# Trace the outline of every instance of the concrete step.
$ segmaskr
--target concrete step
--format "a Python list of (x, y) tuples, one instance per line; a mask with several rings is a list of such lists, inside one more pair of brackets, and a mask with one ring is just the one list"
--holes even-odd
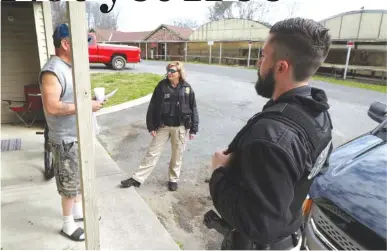
[[(117, 165), (98, 142), (95, 149), (96, 163), (98, 163), (97, 173), (97, 178), (98, 193), (100, 197), (99, 202), (99, 212), (101, 216), (100, 226), (101, 228), (101, 248), (106, 249), (138, 249), (157, 250), (161, 249), (166, 250), (178, 250), (179, 248), (171, 236), (162, 225), (153, 212), (139, 195), (134, 188), (120, 188), (120, 180), (128, 178), (126, 174), (122, 173)], [(102, 172), (105, 175), (98, 177)]]

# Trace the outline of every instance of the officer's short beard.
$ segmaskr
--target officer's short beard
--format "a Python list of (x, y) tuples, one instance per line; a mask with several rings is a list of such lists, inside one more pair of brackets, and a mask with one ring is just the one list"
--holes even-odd
[(270, 69), (266, 76), (261, 76), (259, 70), (258, 71), (258, 79), (255, 85), (255, 89), (258, 95), (259, 95), (266, 98), (272, 98), (274, 91), (275, 86), (274, 71), (273, 69)]

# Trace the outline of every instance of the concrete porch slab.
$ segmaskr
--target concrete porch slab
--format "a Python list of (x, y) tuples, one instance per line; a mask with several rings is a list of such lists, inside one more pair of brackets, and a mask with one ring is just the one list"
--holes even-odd
[[(1, 248), (10, 250), (15, 249), (45, 250), (50, 249), (85, 249), (85, 242), (76, 243), (58, 234), (62, 224), (62, 219), (60, 203), (60, 198), (56, 191), (55, 179), (44, 181), (43, 174), (43, 135), (35, 135), (35, 129), (7, 126), (2, 125), (1, 132), (1, 139), (16, 137), (22, 138), (22, 147), (20, 151), (8, 152), (1, 152), (1, 224)], [(159, 249), (176, 250), (180, 249), (175, 242), (159, 221), (156, 216), (133, 188), (127, 189), (122, 189), (118, 186), (121, 180), (126, 177), (97, 140), (95, 145), (96, 169), (97, 181), (98, 209), (101, 217), (100, 226), (101, 249), (142, 249), (152, 250)]]

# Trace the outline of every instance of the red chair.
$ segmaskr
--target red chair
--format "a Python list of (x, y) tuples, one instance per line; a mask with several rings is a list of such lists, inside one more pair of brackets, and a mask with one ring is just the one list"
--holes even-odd
[[(31, 127), (35, 121), (39, 112), (40, 114), (43, 110), (43, 107), (41, 97), (40, 89), (38, 85), (28, 85), (24, 87), (25, 101), (1, 100), (8, 103), (9, 107), (10, 110), (15, 113), (18, 119), (22, 122), (28, 127)], [(28, 123), (27, 122), (25, 118), (26, 117), (30, 115), (34, 116), (33, 117), (32, 122)], [(17, 103), (21, 103), (24, 105), (20, 106), (16, 106)]]

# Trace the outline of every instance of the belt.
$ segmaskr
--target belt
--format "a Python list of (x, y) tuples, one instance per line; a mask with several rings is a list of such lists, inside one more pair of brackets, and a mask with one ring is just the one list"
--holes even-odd
[(298, 243), (301, 235), (301, 230), (298, 230), (297, 232), (272, 243), (272, 244), (263, 247), (259, 245), (257, 245), (256, 249), (273, 250), (289, 250), (297, 246)]

